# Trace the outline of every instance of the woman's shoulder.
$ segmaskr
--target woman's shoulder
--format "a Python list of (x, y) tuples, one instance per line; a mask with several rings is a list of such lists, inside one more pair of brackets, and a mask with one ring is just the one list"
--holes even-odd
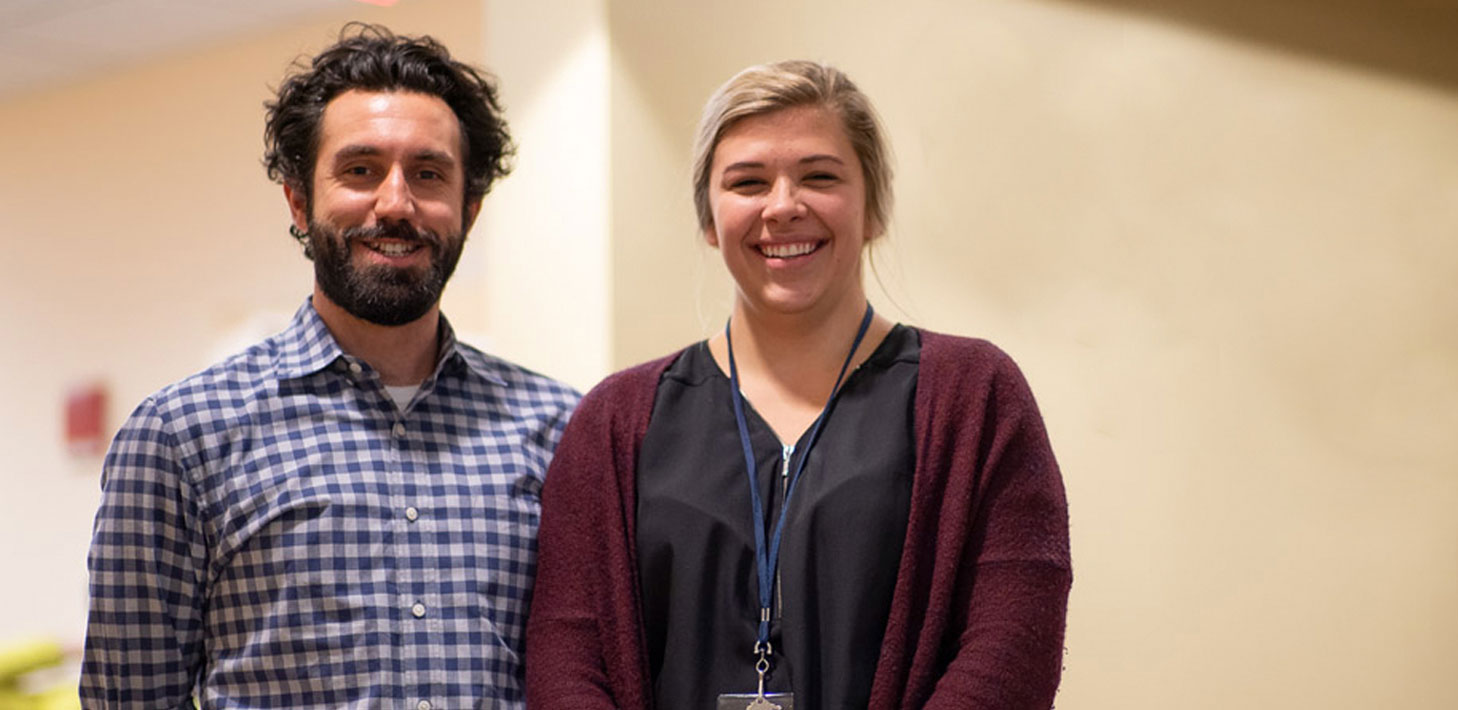
[(643, 402), (647, 407), (651, 405), (658, 384), (665, 370), (687, 351), (689, 347), (649, 360), (611, 374), (591, 389), (584, 397), (579, 409), (607, 406), (618, 410), (631, 402)]
[(995, 397), (1030, 398), (1028, 385), (1021, 369), (1006, 351), (986, 339), (953, 335), (918, 328), (921, 339), (921, 354), (919, 379), (923, 385), (931, 385), (934, 390), (950, 396), (989, 395)]
[(916, 328), (921, 340), (921, 358), (924, 368), (928, 365), (939, 370), (965, 371), (969, 368), (1000, 370), (1007, 368), (1016, 369), (1016, 364), (1002, 348), (985, 339), (942, 333), (921, 328)]
[(915, 406), (916, 425), (932, 435), (919, 441), (940, 442), (934, 446), (956, 446), (959, 442), (1016, 441), (1033, 446), (1040, 451), (1047, 449), (1047, 435), (1036, 399), (1020, 368), (1007, 353), (987, 340), (924, 332)]

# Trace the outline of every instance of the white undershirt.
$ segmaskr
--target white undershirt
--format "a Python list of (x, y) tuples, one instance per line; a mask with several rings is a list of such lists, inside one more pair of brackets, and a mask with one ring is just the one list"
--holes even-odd
[(399, 410), (403, 412), (420, 388), (420, 384), (397, 386), (385, 386), (387, 393), (396, 404)]

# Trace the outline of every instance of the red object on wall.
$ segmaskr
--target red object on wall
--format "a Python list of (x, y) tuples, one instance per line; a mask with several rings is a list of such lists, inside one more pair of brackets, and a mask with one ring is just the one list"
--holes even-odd
[(107, 401), (107, 390), (104, 384), (97, 382), (89, 382), (70, 389), (66, 396), (64, 437), (67, 450), (74, 455), (99, 455), (105, 452), (106, 444), (105, 413)]

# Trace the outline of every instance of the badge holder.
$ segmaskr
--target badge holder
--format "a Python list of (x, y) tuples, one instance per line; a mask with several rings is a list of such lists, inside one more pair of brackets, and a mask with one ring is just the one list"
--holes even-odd
[(757, 641), (755, 649), (759, 657), (756, 666), (758, 677), (758, 689), (757, 693), (733, 694), (722, 694), (718, 696), (716, 710), (793, 710), (794, 706), (792, 693), (765, 693), (765, 677), (769, 669), (770, 645), (766, 642), (762, 644)]

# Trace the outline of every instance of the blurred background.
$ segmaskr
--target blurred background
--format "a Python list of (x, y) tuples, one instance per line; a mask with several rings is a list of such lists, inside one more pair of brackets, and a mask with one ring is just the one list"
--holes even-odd
[(328, 45), (346, 19), (382, 22), (403, 33), (428, 33), (497, 74), (519, 149), (516, 172), (490, 194), (444, 303), (456, 327), (479, 346), (587, 389), (606, 373), (699, 339), (721, 326), (732, 291), (716, 255), (697, 238), (688, 186), (690, 136), (704, 98), (734, 71), (753, 63), (803, 56), (843, 67), (878, 104), (896, 153), (896, 209), (889, 237), (874, 254), (873, 301), (902, 322), (994, 340), (1018, 360), (1038, 396), (1069, 488), (1075, 569), (1060, 708), (1458, 708), (1458, 257), (1458, 3), (1451, 0), (967, 0), (839, 1), (459, 0), (3, 0), (0, 6), (0, 374), (0, 601), (0, 649), (35, 638), (77, 650), (85, 627), (85, 562), (103, 445), (145, 395), (279, 329), (310, 291), (312, 271), (289, 236), (283, 195), (261, 169), (262, 105), (293, 59)]

